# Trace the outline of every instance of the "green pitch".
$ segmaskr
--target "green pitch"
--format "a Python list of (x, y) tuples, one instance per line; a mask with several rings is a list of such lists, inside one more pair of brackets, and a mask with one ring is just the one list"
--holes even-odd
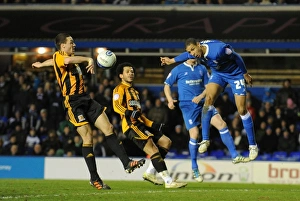
[(190, 182), (187, 187), (180, 189), (166, 189), (162, 186), (156, 186), (144, 181), (106, 181), (107, 184), (111, 186), (112, 190), (97, 190), (89, 185), (88, 181), (68, 180), (50, 180), (0, 179), (0, 200), (45, 201), (57, 201), (61, 200), (80, 201), (94, 201), (98, 200), (109, 201), (169, 201), (282, 201), (300, 201), (300, 185), (256, 184), (243, 184), (221, 183), (200, 183)]

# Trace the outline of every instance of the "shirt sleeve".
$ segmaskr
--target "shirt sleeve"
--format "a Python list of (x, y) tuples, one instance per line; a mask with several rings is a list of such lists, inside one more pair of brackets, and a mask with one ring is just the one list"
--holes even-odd
[(125, 108), (122, 104), (124, 96), (124, 91), (122, 87), (118, 86), (113, 90), (113, 107), (114, 111), (122, 116), (126, 115), (125, 114), (126, 109), (127, 110), (127, 108)]
[(183, 62), (189, 59), (195, 59), (195, 57), (191, 55), (187, 52), (183, 52), (183, 53), (179, 55), (174, 58), (175, 62), (179, 63), (177, 62)]
[(247, 73), (247, 70), (244, 62), (242, 58), (239, 54), (234, 51), (230, 45), (227, 45), (224, 49), (224, 53), (230, 58), (228, 59), (234, 60), (243, 73), (243, 74)]

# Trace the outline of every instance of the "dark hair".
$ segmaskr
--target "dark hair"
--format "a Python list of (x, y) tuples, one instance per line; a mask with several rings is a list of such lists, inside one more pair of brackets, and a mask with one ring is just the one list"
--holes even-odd
[(127, 62), (122, 62), (124, 63), (119, 64), (116, 69), (116, 73), (119, 78), (120, 78), (119, 75), (122, 74), (123, 74), (124, 68), (124, 67), (128, 66), (133, 68), (134, 74), (135, 72), (135, 68), (131, 63)]
[(191, 44), (196, 45), (197, 45), (197, 41), (198, 42), (195, 38), (188, 38), (185, 42), (185, 47), (187, 47), (191, 45)]
[(70, 37), (71, 35), (67, 33), (59, 33), (55, 38), (55, 45), (58, 51), (59, 49), (60, 51), (60, 46), (62, 43), (66, 43), (67, 37)]

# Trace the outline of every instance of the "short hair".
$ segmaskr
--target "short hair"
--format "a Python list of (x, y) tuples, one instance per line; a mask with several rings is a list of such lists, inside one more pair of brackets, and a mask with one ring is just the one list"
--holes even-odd
[(188, 38), (185, 42), (185, 47), (187, 47), (191, 45), (191, 44), (196, 45), (197, 45), (197, 41), (198, 42), (195, 38)]
[(59, 33), (55, 38), (55, 45), (58, 51), (59, 49), (60, 51), (60, 46), (62, 43), (66, 43), (67, 38), (71, 36), (70, 34), (66, 33)]
[(131, 63), (127, 62), (122, 62), (124, 63), (119, 64), (116, 69), (116, 73), (119, 78), (120, 78), (119, 75), (122, 74), (123, 74), (124, 68), (124, 67), (129, 66), (133, 68), (134, 74), (135, 72), (135, 68)]

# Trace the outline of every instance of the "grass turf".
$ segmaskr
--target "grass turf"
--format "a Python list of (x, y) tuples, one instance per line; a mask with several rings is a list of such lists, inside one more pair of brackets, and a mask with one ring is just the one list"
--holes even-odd
[(106, 181), (107, 184), (111, 186), (112, 190), (97, 190), (89, 185), (88, 181), (78, 180), (43, 180), (21, 179), (0, 179), (0, 200), (21, 200), (32, 201), (39, 200), (48, 201), (57, 200), (87, 201), (94, 200), (116, 201), (120, 200), (125, 201), (157, 201), (195, 201), (193, 200), (203, 201), (278, 201), (282, 200), (287, 201), (293, 201), (300, 200), (300, 185), (292, 185), (286, 184), (282, 185), (276, 184), (244, 184), (222, 183), (203, 183), (189, 182), (187, 187), (179, 189), (166, 189), (162, 186), (156, 186), (145, 181)]

